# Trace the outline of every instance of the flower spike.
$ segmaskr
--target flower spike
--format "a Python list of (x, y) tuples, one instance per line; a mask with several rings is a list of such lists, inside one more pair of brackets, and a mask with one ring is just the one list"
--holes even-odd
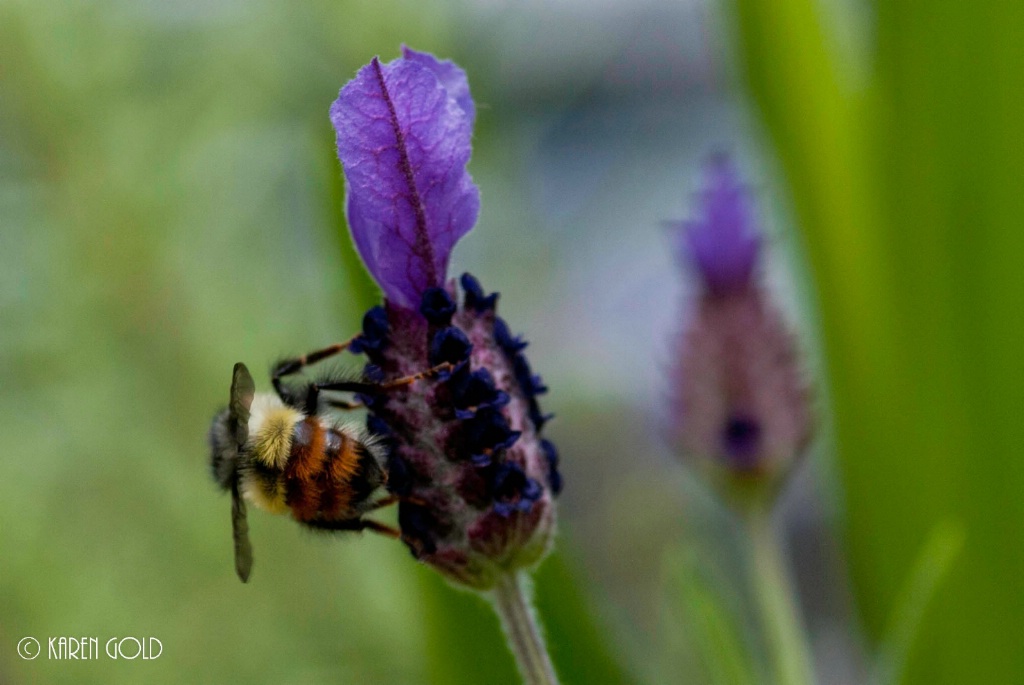
[(711, 158), (705, 170), (706, 187), (699, 195), (698, 219), (679, 223), (677, 242), (682, 262), (694, 265), (700, 287), (686, 318), (687, 324), (678, 342), (675, 374), (674, 436), (685, 454), (712, 466), (714, 473), (726, 475), (731, 483), (774, 483), (791, 468), (810, 440), (813, 425), (810, 406), (810, 392), (792, 331), (757, 277), (762, 239), (754, 218), (752, 202), (731, 161), (722, 155)]
[(455, 64), (403, 47), (403, 56), (385, 65), (374, 59), (343, 89), (330, 111), (347, 184), (348, 217), (356, 247), (387, 298), (383, 306), (371, 309), (353, 348), (368, 357), (368, 368), (386, 380), (410, 375), (445, 364), (447, 371), (398, 391), (363, 399), (369, 413), (368, 427), (388, 447), (388, 488), (400, 498), (399, 516), (402, 538), (416, 557), (459, 584), (485, 590), (501, 585), (501, 579), (539, 562), (551, 544), (555, 520), (554, 498), (563, 486), (556, 448), (540, 435), (549, 416), (542, 412), (537, 398), (548, 390), (522, 353), (526, 345), (497, 314), (498, 293), (487, 293), (472, 274), (450, 279), (446, 270), (453, 245), (474, 226), (479, 207), (478, 191), (467, 172), (475, 110), (465, 73)]

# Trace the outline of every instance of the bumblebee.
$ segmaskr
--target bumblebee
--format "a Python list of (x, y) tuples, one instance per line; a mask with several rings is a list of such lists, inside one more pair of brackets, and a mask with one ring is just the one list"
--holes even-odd
[(361, 405), (320, 395), (325, 392), (352, 392), (371, 395), (404, 387), (416, 381), (438, 375), (451, 365), (443, 364), (424, 372), (383, 383), (332, 376), (299, 384), (285, 382), (285, 377), (301, 372), (304, 367), (345, 350), (351, 341), (277, 363), (272, 371), (273, 393), (256, 393), (254, 380), (243, 362), (234, 365), (228, 406), (215, 416), (209, 434), (212, 473), (219, 486), (232, 494), (232, 521), (236, 572), (243, 583), (248, 580), (254, 559), (248, 533), (246, 502), (276, 514), (291, 513), (294, 519), (312, 529), (332, 531), (371, 531), (398, 539), (400, 531), (379, 522), (362, 518), (365, 514), (398, 501), (397, 495), (372, 500), (373, 493), (387, 481), (384, 446), (361, 426), (352, 422), (338, 423), (323, 409), (352, 409)]

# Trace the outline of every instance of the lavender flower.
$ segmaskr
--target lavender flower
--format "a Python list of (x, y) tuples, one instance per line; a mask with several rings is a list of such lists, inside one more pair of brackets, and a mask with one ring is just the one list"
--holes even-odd
[(454, 369), (439, 382), (420, 382), (411, 388), (362, 398), (370, 411), (369, 426), (390, 448), (388, 489), (400, 496), (399, 519), (402, 537), (415, 556), (458, 583), (481, 589), (492, 588), (502, 577), (538, 561), (549, 547), (555, 523), (554, 498), (561, 486), (556, 449), (540, 435), (548, 416), (541, 411), (537, 398), (547, 390), (522, 353), (525, 344), (496, 313), (498, 294), (487, 294), (475, 278), (465, 273), (456, 284), (446, 273), (453, 245), (474, 226), (479, 210), (479, 192), (466, 170), (475, 110), (464, 71), (454, 64), (403, 47), (403, 57), (386, 64), (373, 59), (341, 91), (329, 112), (337, 134), (338, 153), (347, 179), (347, 213), (355, 245), (384, 294), (386, 302), (365, 314), (362, 333), (350, 348), (368, 356), (367, 374), (387, 381), (447, 363)]
[(695, 269), (700, 286), (678, 346), (675, 374), (675, 437), (684, 451), (735, 477), (755, 477), (767, 481), (784, 472), (804, 450), (811, 436), (812, 424), (808, 389), (799, 360), (794, 337), (757, 277), (762, 242), (753, 215), (752, 201), (728, 158), (717, 155), (706, 166), (706, 186), (699, 196), (700, 208), (698, 218), (680, 223), (677, 243), (680, 260)]

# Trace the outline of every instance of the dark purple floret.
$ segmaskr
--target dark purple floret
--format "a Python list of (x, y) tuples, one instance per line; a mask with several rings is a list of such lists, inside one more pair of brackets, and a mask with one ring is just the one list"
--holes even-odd
[(494, 328), (494, 336), (497, 343), (505, 352), (508, 356), (513, 357), (527, 347), (528, 343), (519, 336), (513, 336), (510, 331), (505, 321), (500, 317), (495, 317)]
[(436, 287), (426, 289), (423, 295), (419, 311), (431, 325), (440, 326), (448, 326), (457, 308), (453, 299), (445, 289)]
[(545, 424), (555, 417), (554, 413), (543, 413), (540, 409), (539, 405), (536, 400), (532, 400), (529, 407), (529, 416), (536, 430), (541, 431)]
[(479, 313), (485, 311), (494, 309), (498, 298), (498, 293), (493, 293), (489, 295), (485, 294), (478, 280), (470, 274), (466, 273), (459, 279), (465, 294), (465, 306)]
[(384, 370), (379, 366), (373, 363), (369, 363), (364, 366), (363, 372), (363, 376), (365, 380), (371, 383), (378, 383), (384, 381)]
[(410, 493), (413, 485), (413, 475), (406, 461), (392, 449), (388, 454), (386, 461), (386, 465), (388, 473), (387, 489), (394, 494), (407, 497)]
[(390, 436), (393, 434), (386, 421), (375, 415), (371, 414), (367, 418), (367, 429), (370, 434), (385, 438)]
[(372, 351), (380, 351), (387, 343), (387, 337), (389, 330), (389, 325), (386, 313), (382, 306), (374, 306), (363, 316), (363, 331), (350, 345), (349, 350), (355, 354)]
[(464, 419), (470, 418), (481, 408), (495, 408), (505, 406), (510, 400), (510, 396), (496, 387), (493, 377), (489, 370), (484, 367), (472, 372), (463, 370), (459, 373), (453, 375), (450, 385), (452, 392), (457, 418)]
[(528, 512), (535, 502), (543, 493), (543, 489), (535, 480), (528, 478), (523, 470), (517, 464), (505, 462), (496, 468), (492, 480), (492, 490), (495, 501), (494, 509), (499, 515), (506, 517), (517, 511), (522, 512)]
[(541, 442), (541, 448), (548, 463), (549, 469), (548, 474), (549, 484), (555, 496), (560, 493), (562, 489), (562, 477), (558, 470), (559, 460), (559, 456), (555, 445), (548, 440), (544, 439)]
[(472, 349), (472, 345), (464, 332), (455, 327), (448, 327), (438, 331), (432, 338), (429, 351), (429, 363), (434, 366), (447, 362), (453, 364), (459, 364), (467, 359)]
[(482, 461), (477, 457), (487, 457), (486, 462), (490, 461), (490, 455), (512, 446), (521, 435), (521, 431), (513, 431), (505, 417), (500, 410), (494, 407), (485, 407), (480, 409), (470, 418), (466, 419), (463, 425), (466, 442), (473, 459), (477, 462)]
[(549, 485), (556, 496), (561, 493), (563, 486), (563, 481), (560, 472), (556, 469), (552, 468), (548, 475)]
[(404, 503), (399, 509), (398, 519), (404, 539), (417, 556), (431, 555), (437, 551), (435, 536), (439, 526), (439, 521), (427, 507), (411, 503)]
[(548, 389), (543, 383), (542, 378), (538, 375), (533, 374), (528, 362), (524, 355), (519, 354), (514, 357), (513, 362), (514, 372), (518, 381), (526, 394), (531, 397), (537, 395), (545, 394)]

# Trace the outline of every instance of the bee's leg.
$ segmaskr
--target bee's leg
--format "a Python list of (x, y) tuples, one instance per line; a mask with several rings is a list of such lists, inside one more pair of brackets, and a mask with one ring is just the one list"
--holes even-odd
[(396, 528), (371, 520), (364, 520), (360, 519), (360, 521), (363, 525), (363, 529), (371, 531), (385, 536), (390, 538), (401, 539), (401, 532)]
[(427, 506), (426, 501), (416, 497), (412, 496), (391, 494), (368, 505), (367, 512), (372, 511), (390, 506), (398, 502), (404, 502), (420, 506)]
[(451, 373), (454, 367), (450, 362), (444, 362), (424, 371), (377, 384), (379, 391), (385, 392), (397, 388), (407, 386), (419, 380), (429, 380), (437, 377), (444, 373)]
[(370, 503), (365, 511), (372, 511), (390, 506), (403, 499), (400, 496), (392, 494), (374, 502)]
[(381, 394), (397, 388), (405, 387), (419, 380), (432, 379), (446, 372), (451, 372), (454, 367), (451, 363), (445, 362), (424, 371), (388, 381), (376, 383), (365, 381), (343, 381), (319, 383), (315, 386), (320, 390), (348, 392), (367, 394)]
[(356, 338), (354, 337), (346, 341), (339, 343), (296, 357), (282, 360), (276, 363), (271, 371), (272, 382), (276, 392), (284, 399), (287, 393), (282, 384), (283, 377), (297, 373), (307, 366), (340, 353), (348, 348)]
[(333, 521), (314, 520), (302, 522), (310, 527), (321, 530), (334, 531), (359, 531), (368, 530), (395, 539), (400, 539), (401, 535), (399, 530), (390, 526), (375, 521), (358, 518)]
[(360, 402), (351, 402), (332, 398), (324, 400), (326, 404), (334, 408), (344, 411), (349, 411), (362, 408), (366, 405)]

